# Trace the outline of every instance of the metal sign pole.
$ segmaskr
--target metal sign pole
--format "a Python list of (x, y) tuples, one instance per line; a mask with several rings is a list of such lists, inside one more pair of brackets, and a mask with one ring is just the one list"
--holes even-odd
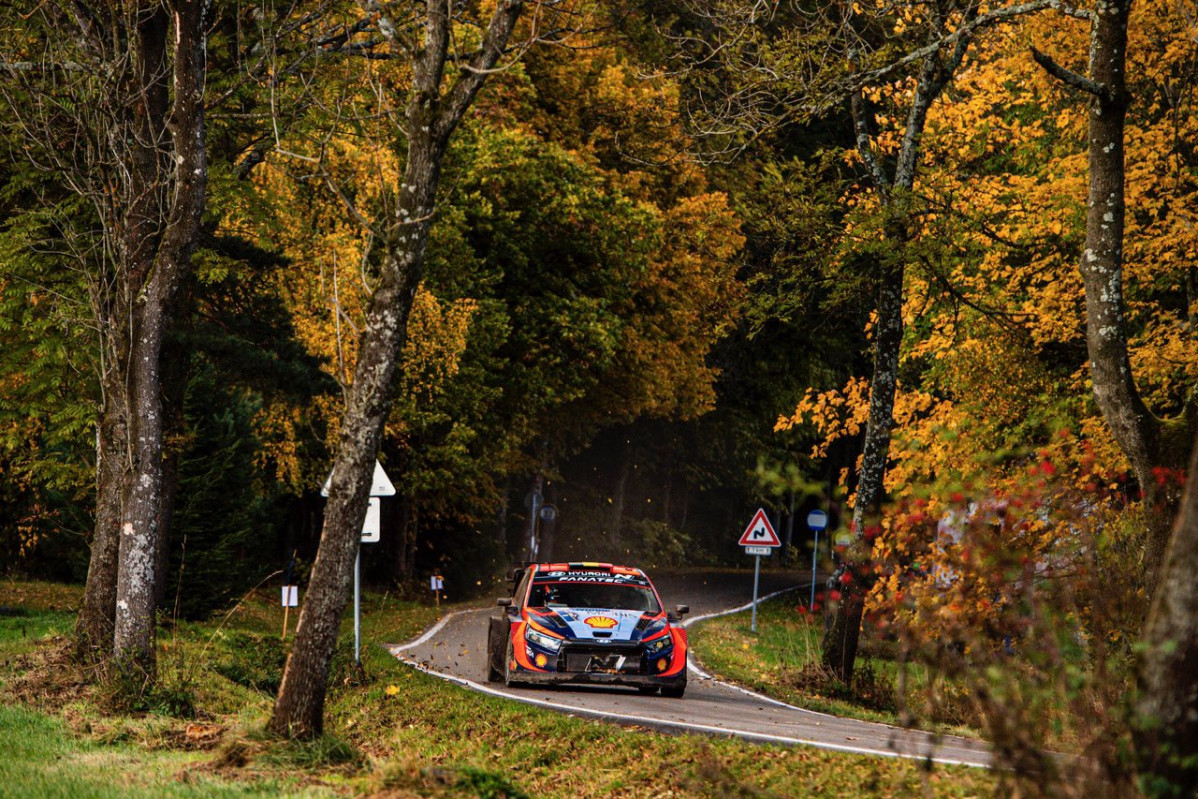
[[(360, 663), (360, 563), (361, 543), (372, 543), (380, 541), (381, 523), (381, 505), (379, 497), (396, 495), (396, 490), (381, 465), (376, 458), (369, 496), (369, 500), (359, 539), (359, 546), (355, 554), (354, 575), (354, 655), (355, 663)], [(328, 497), (332, 486), (332, 472), (320, 491), (323, 497)]]
[(826, 529), (828, 522), (828, 514), (822, 510), (816, 509), (810, 512), (807, 517), (807, 524), (814, 534), (812, 561), (812, 571), (811, 594), (809, 610), (814, 611), (817, 574), (817, 569), (819, 534), (821, 530)]
[(755, 558), (755, 569), (753, 595), (752, 615), (751, 620), (751, 629), (755, 634), (757, 630), (757, 607), (758, 597), (759, 579), (761, 556), (757, 555)]
[(354, 658), (356, 663), (360, 663), (360, 553), (361, 549), (359, 545), (355, 559), (354, 572)]
[(814, 610), (816, 583), (819, 531), (817, 528), (814, 532), (815, 537), (814, 542), (812, 558), (811, 592), (811, 596), (809, 606), (809, 610)]

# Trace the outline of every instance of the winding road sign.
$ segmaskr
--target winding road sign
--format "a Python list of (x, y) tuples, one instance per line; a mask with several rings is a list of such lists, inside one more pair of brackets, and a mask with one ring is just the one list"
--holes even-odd
[(759, 508), (737, 543), (741, 546), (768, 547), (780, 547), (781, 543), (764, 510)]

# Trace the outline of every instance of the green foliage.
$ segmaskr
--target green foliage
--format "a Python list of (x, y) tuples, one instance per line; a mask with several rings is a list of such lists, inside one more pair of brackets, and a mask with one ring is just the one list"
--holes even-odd
[(172, 529), (172, 555), (168, 586), (168, 601), (184, 619), (199, 619), (222, 607), (254, 586), (267, 573), (269, 563), (256, 556), (264, 542), (271, 542), (272, 508), (254, 484), (256, 445), (251, 422), (255, 409), (242, 394), (217, 382), (215, 370), (199, 362), (199, 370), (192, 378), (184, 400), (184, 413), (188, 424), (187, 443), (178, 462), (179, 484)]
[[(100, 396), (93, 378), (100, 360), (94, 326), (89, 323), (89, 301), (80, 263), (69, 261), (64, 266), (57, 251), (62, 235), (85, 235), (93, 218), (86, 203), (73, 199), (56, 198), (56, 190), (41, 174), (15, 163), (0, 171), (0, 417), (0, 557), (8, 568), (19, 567), (30, 573), (80, 579), (86, 571), (86, 551), (82, 534), (90, 525), (86, 506), (90, 499), (94, 453), (94, 417)], [(87, 239), (76, 243), (86, 253)], [(44, 206), (34, 203), (36, 197), (44, 198)]]

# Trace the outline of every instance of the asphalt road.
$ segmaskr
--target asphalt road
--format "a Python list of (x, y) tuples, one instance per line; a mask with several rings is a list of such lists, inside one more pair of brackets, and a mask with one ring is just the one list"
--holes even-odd
[[(693, 661), (687, 691), (682, 699), (639, 695), (635, 690), (615, 687), (509, 687), (486, 681), (486, 650), (487, 618), (499, 611), (495, 607), (454, 613), (416, 641), (389, 647), (394, 654), (417, 668), (471, 688), (568, 713), (666, 730), (734, 736), (756, 741), (804, 745), (883, 756), (899, 756), (988, 767), (991, 761), (988, 747), (982, 742), (831, 716), (786, 705), (711, 678)], [(752, 600), (752, 572), (711, 571), (654, 577), (665, 605), (690, 604), (690, 621), (745, 605)], [(811, 584), (809, 574), (768, 571), (761, 574), (760, 596)]]

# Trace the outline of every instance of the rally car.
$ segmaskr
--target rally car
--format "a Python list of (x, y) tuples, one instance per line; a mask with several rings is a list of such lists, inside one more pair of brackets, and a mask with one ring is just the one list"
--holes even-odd
[(667, 697), (682, 697), (687, 683), (687, 631), (677, 623), (690, 608), (679, 604), (671, 614), (666, 612), (652, 583), (641, 569), (591, 562), (583, 563), (534, 563), (513, 571), (513, 596), (498, 599), (502, 614), (489, 620), (488, 649), (488, 679), (511, 685), (521, 683), (556, 683), (626, 685), (648, 694), (660, 691)]

